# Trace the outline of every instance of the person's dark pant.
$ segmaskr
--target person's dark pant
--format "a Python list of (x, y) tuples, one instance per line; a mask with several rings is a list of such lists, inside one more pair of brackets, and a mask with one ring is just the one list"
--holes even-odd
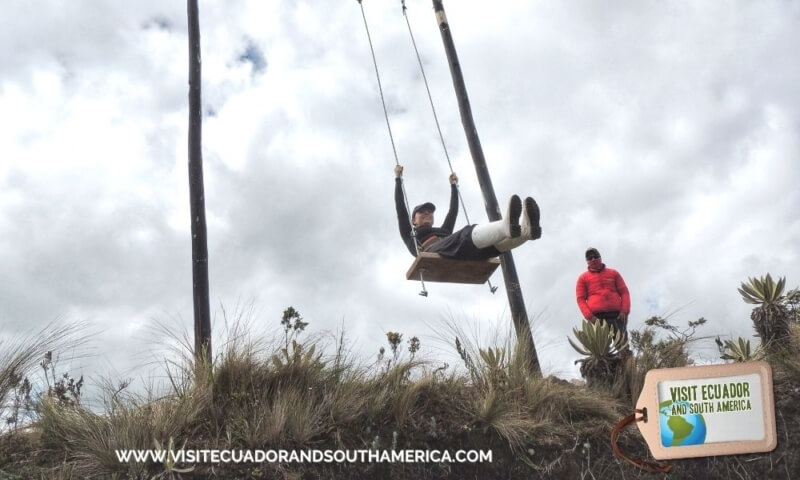
[(440, 239), (434, 243), (428, 248), (425, 251), (439, 254), (444, 257), (466, 260), (485, 260), (499, 256), (501, 253), (493, 246), (481, 248), (475, 246), (471, 238), (472, 231), (476, 225), (468, 225), (448, 236)]

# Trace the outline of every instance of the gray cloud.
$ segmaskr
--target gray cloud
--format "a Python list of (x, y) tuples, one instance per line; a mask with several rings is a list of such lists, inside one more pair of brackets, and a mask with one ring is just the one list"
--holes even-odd
[[(791, 47), (797, 43), (797, 7), (781, 1), (725, 5), (623, 4), (598, 8), (593, 2), (537, 4), (510, 1), (502, 11), (463, 1), (446, 5), (480, 136), (500, 203), (512, 193), (535, 196), (542, 207), (544, 238), (514, 252), (515, 260), (545, 366), (565, 376), (577, 376), (566, 337), (579, 320), (573, 284), (584, 267), (582, 252), (589, 244), (601, 249), (608, 264), (621, 270), (633, 292), (633, 327), (651, 315), (675, 311), (680, 323), (703, 316), (712, 320), (709, 331), (750, 336), (749, 309), (735, 290), (741, 280), (768, 272), (800, 285), (798, 202), (798, 70)], [(275, 329), (282, 309), (293, 304), (319, 331), (346, 327), (358, 351), (371, 358), (390, 329), (419, 336), (433, 348), (443, 318), (475, 323), (489, 331), (509, 322), (505, 292), (491, 295), (485, 286), (430, 284), (428, 299), (417, 295), (420, 286), (403, 278), (412, 260), (399, 240), (392, 201), (393, 158), (358, 5), (319, 2), (240, 2), (201, 5), (205, 108), (204, 147), (212, 300), (220, 333), (221, 309), (253, 301), (258, 326)], [(129, 372), (140, 366), (156, 319), (192, 327), (186, 147), (187, 97), (185, 7), (147, 1), (121, 7), (79, 1), (69, 7), (8, 5), (0, 35), (0, 242), (0, 299), (3, 330), (17, 331), (67, 315), (88, 318), (100, 333), (97, 368)], [(410, 203), (428, 200), (446, 204), (448, 170), (400, 9), (369, 3), (366, 8)], [(447, 145), (473, 224), (487, 218), (464, 137), (439, 34), (430, 10), (408, 9)]]

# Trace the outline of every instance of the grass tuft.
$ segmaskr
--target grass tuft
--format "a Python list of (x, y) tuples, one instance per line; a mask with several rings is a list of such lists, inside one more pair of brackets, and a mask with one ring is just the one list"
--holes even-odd
[[(305, 325), (297, 311), (288, 311), (284, 338), (275, 341), (253, 338), (245, 326), (231, 324), (229, 340), (222, 342), (212, 363), (195, 367), (190, 345), (175, 338), (183, 347), (167, 365), (169, 383), (163, 391), (137, 396), (108, 380), (103, 392), (105, 411), (95, 412), (76, 402), (61, 402), (56, 398), (42, 398), (26, 431), (0, 437), (0, 478), (100, 478), (109, 479), (246, 478), (251, 479), (302, 478), (644, 478), (642, 473), (615, 459), (607, 441), (611, 427), (631, 409), (614, 389), (593, 389), (530, 373), (530, 350), (506, 339), (497, 345), (481, 345), (462, 336), (454, 345), (464, 368), (442, 368), (413, 357), (404, 361), (394, 348), (392, 359), (365, 366), (347, 357), (342, 335), (331, 346), (319, 339), (304, 339), (300, 332)], [(492, 450), (494, 462), (483, 464), (194, 464), (119, 462), (114, 450), (155, 448), (281, 450), (431, 449), (454, 452), (463, 449)], [(790, 352), (773, 363), (776, 374), (776, 397), (783, 406), (784, 426), (798, 423), (795, 401), (800, 363)], [(662, 367), (686, 357), (685, 345), (645, 340), (639, 347), (656, 345), (657, 352), (636, 352), (630, 373), (656, 365)], [(711, 464), (714, 470), (702, 478), (721, 478), (735, 471), (741, 478), (756, 478), (755, 472), (716, 458), (712, 462), (686, 461), (681, 477), (692, 478)], [(776, 453), (773, 471), (759, 457), (752, 460), (762, 474), (799, 466), (784, 453)], [(634, 427), (620, 438), (628, 452), (642, 449), (642, 441)], [(797, 447), (788, 432), (781, 430), (787, 448)], [(393, 331), (389, 339), (399, 346), (402, 335)], [(20, 451), (37, 452), (24, 458)], [(36, 367), (35, 356), (26, 365)]]

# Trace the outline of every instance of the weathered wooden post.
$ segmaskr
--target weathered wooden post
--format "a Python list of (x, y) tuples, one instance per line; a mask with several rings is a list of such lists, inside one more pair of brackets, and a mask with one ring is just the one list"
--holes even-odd
[[(456, 93), (461, 118), (485, 203), (488, 217), (491, 222), (502, 218), (473, 118), (469, 101), (463, 77), (449, 26), (445, 14), (442, 0), (433, 0), (434, 9), (440, 30)], [(541, 370), (531, 332), (525, 305), (515, 266), (511, 252), (504, 252), (500, 258), (509, 304), (518, 340), (522, 344), (526, 343), (531, 353), (531, 372), (541, 375)]]
[(211, 361), (211, 340), (208, 257), (206, 216), (205, 209), (201, 135), (202, 119), (201, 88), (201, 55), (198, 0), (188, 0), (189, 71), (189, 130), (188, 134), (189, 154), (188, 166), (191, 221), (193, 293), (195, 356), (197, 361)]

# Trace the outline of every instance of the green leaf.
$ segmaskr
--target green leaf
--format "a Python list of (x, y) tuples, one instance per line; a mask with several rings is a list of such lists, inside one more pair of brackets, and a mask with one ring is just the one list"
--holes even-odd
[(571, 346), (579, 353), (586, 356), (590, 355), (590, 352), (585, 349), (580, 347), (574, 343), (572, 339), (568, 337), (568, 340)]

